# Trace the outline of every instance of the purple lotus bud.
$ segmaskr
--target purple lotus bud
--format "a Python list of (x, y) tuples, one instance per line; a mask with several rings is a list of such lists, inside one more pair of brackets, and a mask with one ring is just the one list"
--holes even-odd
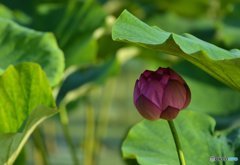
[(185, 81), (179, 76), (176, 72), (169, 68), (160, 68), (154, 71), (145, 70), (135, 84), (134, 95), (134, 103), (137, 109), (142, 116), (147, 119), (151, 120), (155, 120), (161, 118), (168, 120), (171, 120), (175, 118), (179, 112), (181, 110), (188, 106), (190, 102), (191, 98), (191, 93), (189, 88)]

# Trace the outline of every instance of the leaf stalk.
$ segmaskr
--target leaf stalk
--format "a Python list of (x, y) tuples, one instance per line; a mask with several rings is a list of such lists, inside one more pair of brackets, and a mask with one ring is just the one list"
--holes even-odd
[(168, 123), (172, 134), (174, 139), (175, 144), (177, 151), (178, 156), (180, 165), (186, 165), (186, 164), (183, 151), (181, 145), (177, 132), (177, 131), (174, 124), (173, 120), (169, 120)]

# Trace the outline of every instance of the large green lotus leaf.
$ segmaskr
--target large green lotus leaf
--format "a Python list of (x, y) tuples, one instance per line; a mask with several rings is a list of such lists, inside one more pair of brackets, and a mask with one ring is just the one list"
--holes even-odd
[(64, 57), (62, 52), (59, 48), (54, 37), (51, 33), (45, 33), (39, 32), (25, 28), (20, 26), (15, 23), (5, 19), (0, 19), (0, 70), (5, 70), (9, 65), (13, 64), (13, 65), (24, 62), (35, 62), (41, 65), (47, 76), (52, 86), (56, 85), (60, 81), (64, 68)]
[(48, 80), (45, 74), (41, 68), (38, 64), (30, 63), (23, 63), (16, 66), (9, 66), (6, 70), (0, 77), (0, 147), (0, 164), (12, 164), (16, 158), (30, 135), (38, 124), (48, 117), (56, 113), (56, 108), (50, 85), (48, 84)]
[(159, 50), (162, 52), (173, 55), (182, 57), (187, 60), (199, 67), (217, 79), (230, 86), (236, 88), (240, 91), (240, 71), (239, 73), (240, 65), (240, 51), (236, 49), (229, 51), (223, 49), (211, 44), (201, 40), (191, 35), (187, 34), (183, 36), (178, 35), (173, 33), (166, 32), (156, 27), (151, 27), (142, 22), (127, 11), (125, 10), (119, 17), (115, 23), (112, 30), (112, 35), (113, 39), (119, 41), (123, 41), (135, 43), (145, 47)]
[[(220, 161), (214, 163), (209, 161), (210, 156), (226, 157), (235, 155), (228, 145), (225, 136), (215, 136), (214, 130), (215, 122), (212, 118), (204, 114), (186, 110), (181, 112), (174, 122), (182, 145), (182, 149), (184, 153), (186, 161), (186, 164), (205, 164), (203, 165), (212, 164), (224, 164)], [(170, 130), (168, 124), (166, 120), (162, 120), (152, 121), (144, 120), (134, 126), (129, 132), (122, 146), (123, 156), (127, 159), (136, 159), (139, 164), (144, 165), (159, 165), (168, 164), (175, 165), (179, 164), (178, 158), (174, 141)], [(229, 165), (234, 163), (231, 162), (223, 162)]]

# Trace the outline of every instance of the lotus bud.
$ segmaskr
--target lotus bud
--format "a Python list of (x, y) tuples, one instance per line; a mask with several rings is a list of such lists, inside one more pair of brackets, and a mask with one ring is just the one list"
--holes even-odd
[(186, 108), (190, 102), (191, 98), (191, 93), (189, 88), (185, 81), (176, 72), (169, 68), (161, 68), (161, 67), (155, 71), (151, 71), (147, 70), (143, 72), (138, 80), (136, 81), (134, 91), (134, 102), (135, 106), (141, 115), (145, 118), (149, 120), (156, 120), (160, 118), (168, 120), (174, 119), (182, 109)]

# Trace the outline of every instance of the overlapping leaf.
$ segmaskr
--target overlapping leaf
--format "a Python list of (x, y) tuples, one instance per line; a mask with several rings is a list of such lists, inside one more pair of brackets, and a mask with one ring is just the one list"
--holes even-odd
[(62, 51), (59, 48), (54, 37), (51, 33), (45, 33), (39, 32), (22, 27), (13, 22), (9, 21), (5, 19), (0, 19), (0, 70), (5, 70), (8, 66), (12, 64), (16, 64), (24, 62), (34, 62), (40, 64), (43, 69), (46, 73), (51, 85), (53, 86), (57, 84), (60, 80), (64, 69), (64, 59)]
[(142, 22), (127, 11), (125, 10), (120, 16), (117, 20), (113, 28), (112, 32), (112, 36), (114, 40), (135, 43), (148, 48), (160, 50), (162, 52), (173, 55), (182, 57), (187, 60), (199, 67), (217, 79), (230, 86), (236, 88), (240, 91), (240, 51), (236, 49), (229, 51), (223, 49), (209, 43), (203, 41), (191, 35), (187, 34), (183, 36), (177, 35), (173, 33), (166, 32), (156, 27), (151, 27)]
[(27, 140), (30, 135), (38, 124), (48, 117), (56, 113), (55, 107), (56, 108), (54, 99), (52, 96), (51, 86), (50, 88), (47, 77), (38, 64), (30, 63), (23, 63), (15, 67), (10, 65), (6, 70), (0, 77), (0, 146), (1, 144), (0, 153), (0, 164), (12, 164), (18, 155), (21, 149)]

